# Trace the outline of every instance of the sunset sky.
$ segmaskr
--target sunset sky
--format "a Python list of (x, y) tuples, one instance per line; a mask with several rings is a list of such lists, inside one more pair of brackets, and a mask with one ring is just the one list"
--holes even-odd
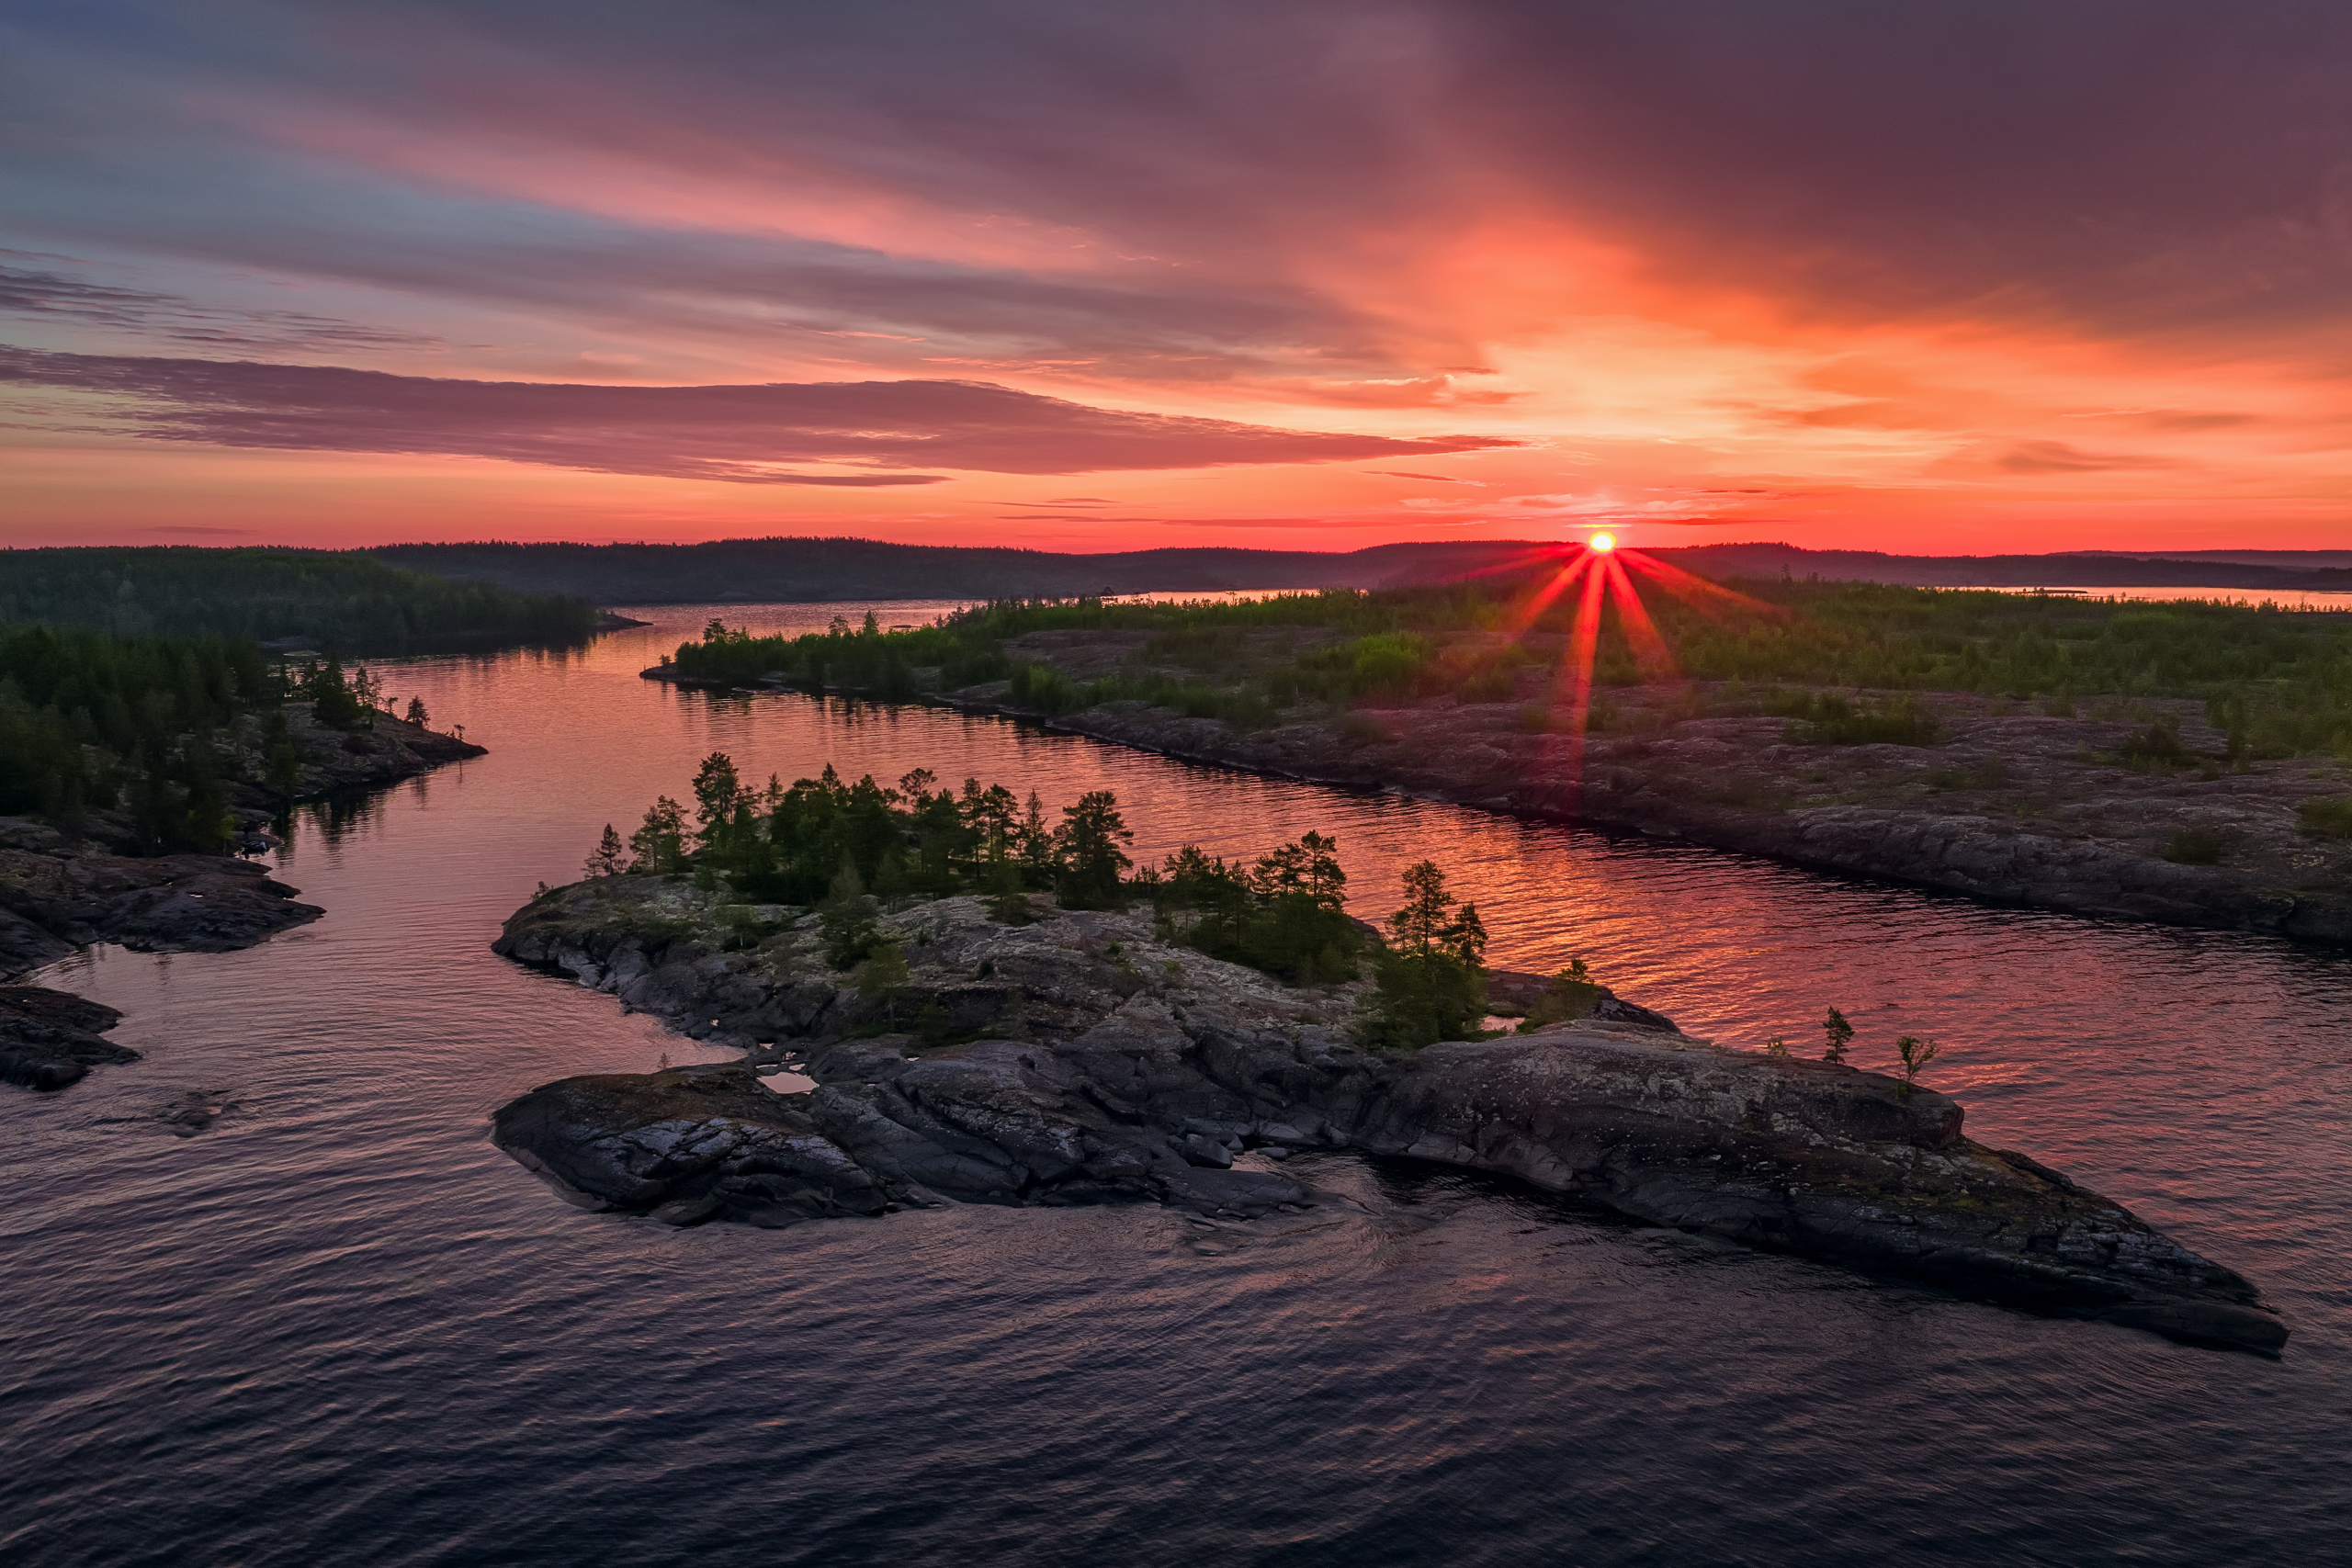
[(1941, 553), (2069, 548), (2341, 548), (2352, 542), (2352, 7), (2338, 0), (1647, 0), (1070, 3), (514, 0), (16, 0), (1, 9), (0, 543), (362, 544), (456, 538), (695, 539), (788, 533), (1119, 550), (1197, 543), (1330, 549), (1412, 538), (1578, 536), (1601, 525), (1643, 546), (1755, 539)]

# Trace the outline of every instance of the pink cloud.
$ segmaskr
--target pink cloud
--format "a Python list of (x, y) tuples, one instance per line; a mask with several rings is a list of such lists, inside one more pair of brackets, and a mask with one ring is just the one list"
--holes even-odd
[[(1508, 439), (1465, 435), (1411, 438), (1295, 431), (1227, 421), (1105, 410), (979, 382), (914, 380), (657, 388), (474, 381), (409, 377), (337, 367), (64, 354), (0, 347), (0, 379), (116, 396), (130, 402), (130, 430), (147, 439), (243, 447), (470, 456), (598, 471), (765, 484), (868, 487), (938, 483), (944, 476), (902, 470), (935, 468), (1032, 475), (1347, 461), (1514, 446)], [(776, 465), (836, 464), (869, 471), (812, 475)]]

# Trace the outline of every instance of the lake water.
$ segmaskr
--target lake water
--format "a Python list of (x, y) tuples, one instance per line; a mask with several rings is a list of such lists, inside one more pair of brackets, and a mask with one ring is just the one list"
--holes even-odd
[[(1433, 804), (1253, 780), (937, 710), (680, 693), (637, 676), (708, 614), (673, 605), (582, 652), (401, 661), (380, 673), (492, 750), (348, 810), (307, 813), (278, 864), (326, 918), (245, 953), (156, 957), (99, 949), (42, 976), (124, 1010), (117, 1038), (146, 1054), (57, 1096), (0, 1091), (0, 1561), (12, 1564), (935, 1563), (2319, 1563), (2352, 1554), (2351, 961), (2264, 939), (2005, 910), (1657, 841), (1605, 838)], [(627, 829), (716, 748), (751, 772), (979, 774), (1060, 801), (1111, 787), (1153, 855), (1188, 840), (1232, 853), (1318, 829), (1339, 837), (1361, 914), (1385, 915), (1400, 865), (1433, 855), (1487, 915), (1498, 964), (1546, 969), (1580, 955), (1623, 993), (1726, 1043), (1812, 1044), (1829, 1004), (1856, 1019), (1861, 1063), (1883, 1066), (1902, 1032), (1945, 1043), (1929, 1078), (1965, 1104), (1973, 1134), (2057, 1165), (2264, 1285), (2296, 1333), (2276, 1361), (2033, 1315), (1619, 1221), (1484, 1179), (1329, 1156), (1292, 1162), (1331, 1197), (1306, 1215), (1214, 1228), (1155, 1208), (934, 1211), (767, 1232), (580, 1213), (487, 1143), (491, 1111), (553, 1077), (712, 1056), (580, 987), (497, 960), (486, 944), (538, 883), (570, 881), (605, 821)], [(183, 1139), (153, 1118), (189, 1089), (234, 1100), (215, 1131)], [(808, 626), (865, 606), (724, 607), (730, 624)], [(940, 606), (894, 604), (885, 625), (925, 619)]]
[(2024, 594), (2049, 594), (2096, 600), (2117, 600), (2149, 603), (2197, 602), (2270, 606), (2299, 611), (2352, 612), (2352, 591), (2282, 591), (2264, 589), (2163, 586), (2159, 587), (2100, 587), (2052, 589), (2001, 587), (1989, 591)]

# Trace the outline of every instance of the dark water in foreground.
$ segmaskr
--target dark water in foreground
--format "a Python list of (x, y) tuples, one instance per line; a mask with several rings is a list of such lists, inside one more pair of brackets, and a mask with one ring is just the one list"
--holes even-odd
[[(0, 1092), (0, 1562), (22, 1565), (568, 1562), (844, 1563), (2312, 1563), (2350, 1550), (2352, 963), (2268, 941), (2002, 911), (1655, 842), (1610, 840), (1427, 804), (1234, 778), (953, 714), (674, 694), (634, 675), (701, 615), (675, 608), (581, 655), (403, 663), (386, 682), (494, 749), (337, 819), (308, 818), (282, 864), (326, 919), (247, 953), (157, 958), (104, 950), (47, 975), (130, 1014), (117, 1036), (147, 1055), (57, 1097)], [(931, 1212), (768, 1233), (718, 1225), (688, 1232), (568, 1210), (485, 1141), (488, 1112), (538, 1082), (702, 1055), (599, 997), (494, 959), (485, 943), (538, 880), (569, 881), (602, 822), (629, 823), (715, 746), (755, 770), (980, 773), (1062, 799), (1113, 786), (1154, 854), (1186, 838), (1237, 851), (1317, 827), (1339, 835), (1365, 913), (1385, 913), (1396, 866), (1429, 853), (1453, 868), (1490, 916), (1498, 963), (1548, 967), (1577, 953), (1626, 993), (1727, 1042), (1797, 1041), (1831, 1002), (1856, 1016), (1869, 1066), (1905, 1031), (1947, 1042), (1933, 1079), (1960, 1096), (1976, 1136), (2058, 1164), (2265, 1284), (2297, 1332), (2280, 1360), (2202, 1351), (2113, 1327), (2053, 1321), (1610, 1220), (1476, 1179), (1334, 1157), (1293, 1163), (1338, 1198), (1303, 1217), (1212, 1229), (1155, 1209)], [(175, 1138), (151, 1117), (186, 1089), (228, 1091), (239, 1108), (206, 1136)]]

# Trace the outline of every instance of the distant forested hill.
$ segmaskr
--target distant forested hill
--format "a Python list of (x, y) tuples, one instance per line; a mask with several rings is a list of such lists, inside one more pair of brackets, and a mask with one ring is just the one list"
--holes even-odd
[(365, 553), (289, 549), (158, 547), (0, 550), (0, 623), (82, 626), (118, 636), (243, 637), (266, 641), (296, 637), (345, 652), (389, 653), (469, 641), (518, 642), (572, 639), (596, 629), (599, 615), (586, 600), (464, 581), (395, 567)]
[(851, 600), (889, 598), (1016, 598), (1277, 588), (1370, 587), (1452, 577), (1548, 547), (1531, 541), (1450, 541), (1382, 546), (1346, 553), (1207, 547), (1082, 555), (997, 547), (910, 546), (858, 538), (774, 537), (691, 544), (466, 544), (391, 546), (370, 552), (397, 566), (516, 588), (576, 594), (603, 604)]
[[(1210, 547), (1077, 555), (997, 547), (910, 546), (857, 538), (770, 537), (690, 544), (414, 544), (380, 547), (369, 553), (396, 566), (522, 591), (571, 594), (603, 604), (956, 598), (982, 600), (1249, 589), (1381, 588), (1431, 584), (1506, 568), (1562, 542), (1456, 540), (1385, 545), (1345, 553)], [(1707, 576), (1781, 577), (1944, 586), (2197, 586), (2352, 590), (2345, 552), (2266, 552), (2260, 560), (2095, 553), (1976, 557), (1903, 556), (1864, 551), (1820, 551), (1763, 543), (1669, 547), (1650, 552)]]

